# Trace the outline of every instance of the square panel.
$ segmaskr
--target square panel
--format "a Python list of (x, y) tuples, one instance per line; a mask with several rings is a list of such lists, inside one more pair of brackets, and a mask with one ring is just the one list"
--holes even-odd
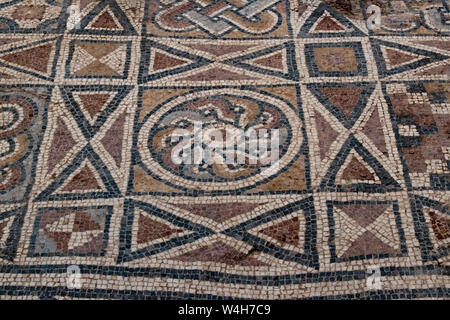
[(34, 257), (43, 256), (100, 256), (104, 255), (108, 240), (110, 220), (113, 208), (112, 206), (95, 206), (91, 207), (72, 207), (56, 208), (48, 207), (40, 208), (37, 214), (34, 230), (31, 239), (31, 244), (29, 255)]
[(118, 250), (118, 242), (115, 236), (119, 233), (123, 210), (123, 200), (114, 198), (110, 199), (103, 199), (99, 198), (94, 201), (81, 199), (64, 201), (47, 201), (35, 202), (28, 206), (22, 218), (21, 238), (17, 237), (16, 249), (17, 253), (13, 260), (22, 265), (34, 265), (45, 259), (51, 259), (53, 264), (72, 265), (80, 266), (85, 265), (115, 264)]
[(42, 149), (36, 167), (37, 174), (35, 187), (32, 192), (33, 201), (49, 201), (111, 198), (120, 197), (125, 190), (129, 169), (130, 149), (132, 142), (132, 126), (137, 98), (137, 90), (131, 86), (97, 85), (66, 85), (55, 88), (52, 98), (52, 107), (47, 114), (48, 124), (44, 133)]
[(50, 3), (43, 0), (20, 0), (16, 1), (3, 1), (0, 5), (1, 12), (0, 13), (0, 33), (12, 33), (49, 32), (53, 33), (64, 32), (65, 26), (66, 11), (69, 1), (56, 2)]
[(369, 192), (382, 193), (401, 190), (401, 186), (404, 185), (403, 170), (399, 154), (396, 149), (396, 140), (389, 119), (390, 113), (381, 91), (381, 87), (373, 82), (328, 82), (321, 82), (309, 83), (302, 87), (302, 97), (308, 141), (312, 187), (324, 191)]
[(420, 244), (414, 229), (410, 227), (416, 218), (410, 207), (409, 197), (406, 192), (401, 191), (382, 194), (344, 192), (338, 193), (325, 193), (315, 194), (314, 202), (319, 228), (317, 236), (319, 259), (322, 270), (349, 270), (349, 268), (366, 268), (370, 266), (387, 267), (392, 266), (421, 264), (422, 254), (419, 248)]
[(322, 43), (311, 43), (305, 44), (305, 50), (306, 62), (308, 66), (309, 73), (311, 77), (328, 77), (351, 76), (367, 76), (367, 69), (361, 44), (358, 42), (323, 43)]
[[(330, 224), (330, 234), (328, 241), (331, 256), (330, 263), (355, 260), (388, 258), (389, 257), (401, 256), (407, 252), (405, 244), (405, 240), (404, 233), (397, 202), (383, 201), (328, 201), (327, 203), (329, 226)], [(391, 223), (395, 221), (394, 225)]]
[[(305, 147), (306, 138), (299, 101), (298, 86), (279, 86), (199, 88), (179, 87), (166, 88), (146, 87), (141, 88), (139, 107), (135, 122), (132, 168), (128, 188), (128, 194), (150, 194), (178, 192), (194, 193), (205, 193), (266, 192), (274, 191), (301, 192), (307, 190), (308, 184)], [(267, 162), (259, 161), (249, 163), (251, 155), (248, 145), (241, 144), (245, 136), (251, 132), (250, 128), (257, 128), (262, 125), (271, 134), (277, 133), (279, 140), (275, 141), (273, 134), (264, 140), (268, 146), (276, 142), (279, 148), (277, 154), (268, 151), (266, 157), (275, 157), (279, 160)], [(233, 148), (242, 148), (241, 161), (234, 159), (230, 163), (226, 163), (228, 150), (227, 141), (223, 135), (219, 134), (221, 144), (212, 144), (202, 133), (214, 130), (242, 133), (235, 137)], [(206, 157), (194, 159), (197, 146), (189, 139), (200, 134), (204, 137), (202, 153), (219, 155), (224, 162), (210, 163)], [(183, 146), (188, 158), (178, 159), (178, 149)], [(183, 141), (174, 134), (180, 130), (187, 130)], [(199, 118), (205, 120), (202, 126), (194, 125)]]
[(119, 79), (127, 79), (130, 67), (131, 41), (113, 41), (91, 40), (72, 40), (70, 43), (68, 57), (66, 63), (66, 68), (65, 77), (70, 78), (96, 78)]
[(371, 82), (379, 80), (379, 72), (377, 68), (377, 62), (375, 58), (370, 39), (364, 36), (354, 36), (336, 37), (310, 37), (295, 39), (296, 59), (297, 67), (299, 71), (299, 77), (303, 83), (334, 82)]

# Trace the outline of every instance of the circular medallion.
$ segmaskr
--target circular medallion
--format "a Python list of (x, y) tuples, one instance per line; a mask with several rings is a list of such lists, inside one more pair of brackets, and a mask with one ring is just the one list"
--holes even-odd
[(271, 179), (279, 172), (290, 165), (300, 151), (303, 139), (302, 132), (302, 124), (295, 109), (285, 101), (263, 93), (246, 90), (226, 88), (203, 91), (183, 95), (167, 101), (154, 110), (146, 118), (139, 132), (137, 148), (143, 165), (155, 176), (173, 186), (183, 189), (190, 189), (206, 191), (221, 191), (242, 189)]
[(7, 137), (15, 134), (23, 130), (28, 126), (32, 119), (34, 114), (33, 108), (30, 102), (26, 100), (17, 98), (4, 98), (0, 97), (0, 138)]

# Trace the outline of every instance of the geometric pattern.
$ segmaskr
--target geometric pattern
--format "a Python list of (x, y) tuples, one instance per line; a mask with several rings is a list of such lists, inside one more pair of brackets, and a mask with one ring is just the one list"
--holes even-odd
[[(367, 72), (363, 58), (363, 54), (361, 44), (357, 42), (341, 42), (339, 43), (333, 43), (305, 44), (305, 50), (306, 60), (311, 78), (312, 77), (322, 77), (345, 76), (367, 75)], [(357, 56), (362, 58), (358, 59), (357, 60)]]
[[(103, 1), (97, 4), (91, 4), (89, 13), (84, 16), (81, 16), (82, 19), (78, 22), (78, 28), (73, 29), (70, 33), (79, 34), (106, 35), (136, 35), (136, 32), (131, 21), (115, 1)], [(90, 3), (80, 4), (80, 9), (84, 9), (83, 6), (88, 6)]]
[[(225, 165), (214, 166), (200, 176), (196, 173), (199, 165), (184, 165), (182, 171), (170, 160), (163, 160), (169, 158), (172, 148), (165, 148), (161, 146), (167, 134), (179, 127), (165, 124), (169, 121), (173, 122), (179, 116), (188, 122), (190, 116), (193, 121), (202, 115), (193, 111), (190, 115), (185, 111), (189, 108), (204, 108), (220, 101), (232, 103), (237, 103), (250, 111), (251, 106), (257, 104), (262, 112), (266, 111), (275, 114), (280, 123), (285, 123), (280, 126), (274, 122), (263, 123), (266, 127), (280, 130), (279, 168), (287, 172), (296, 172), (296, 164), (302, 162), (301, 152), (303, 137), (301, 120), (296, 118), (297, 107), (280, 98), (276, 100), (274, 96), (265, 91), (254, 88), (245, 90), (241, 88), (237, 89), (229, 88), (225, 90), (195, 91), (190, 93), (189, 99), (185, 100), (184, 95), (177, 96), (178, 105), (171, 103), (162, 103), (159, 107), (154, 108), (153, 100), (141, 107), (153, 115), (151, 119), (156, 119), (159, 114), (169, 113), (169, 117), (159, 118), (160, 126), (152, 127), (153, 120), (149, 121), (148, 114), (140, 113), (139, 118), (144, 120), (137, 124), (135, 131), (135, 140), (142, 141), (153, 141), (148, 145), (135, 145), (133, 164), (138, 164), (135, 168), (135, 173), (147, 173), (147, 177), (142, 177), (146, 180), (154, 178), (167, 181), (170, 186), (184, 190), (192, 189), (204, 192), (209, 190), (218, 192), (242, 188), (255, 188), (256, 183), (260, 189), (265, 187), (267, 181), (280, 173), (268, 176), (263, 172), (267, 167), (259, 165), (251, 166), (235, 166), (232, 171)], [(134, 180), (130, 177), (130, 190), (136, 189), (136, 184), (153, 184), (145, 181)], [(250, 127), (255, 127), (261, 124), (257, 121), (246, 124)], [(240, 185), (229, 186), (229, 181), (241, 181)], [(297, 176), (296, 181), (304, 183), (304, 177)], [(149, 90), (145, 95), (153, 97), (153, 93)], [(217, 110), (219, 121), (221, 120), (220, 112)], [(236, 124), (236, 129), (243, 129), (246, 127), (240, 127)], [(250, 118), (250, 113), (244, 113), (248, 118)], [(205, 131), (209, 128), (205, 123)], [(200, 96), (205, 98), (198, 100)], [(181, 176), (179, 171), (184, 172)], [(159, 152), (156, 156), (155, 151)], [(291, 118), (296, 120), (287, 120)]]
[(1, 10), (0, 19), (0, 32), (4, 33), (15, 32), (57, 32), (63, 30), (64, 26), (64, 18), (69, 1), (49, 3), (44, 1), (18, 0), (20, 1), (3, 1), (0, 5)]
[(347, 37), (358, 36), (363, 36), (364, 34), (361, 30), (345, 17), (336, 13), (335, 11), (330, 9), (325, 3), (321, 3), (311, 14), (304, 22), (299, 31), (298, 37), (330, 37), (343, 36)]
[[(65, 104), (61, 109), (64, 114), (52, 124), (54, 132), (53, 139), (49, 144), (50, 148), (45, 167), (47, 175), (53, 177), (51, 181), (35, 200), (54, 199), (62, 199), (98, 197), (108, 197), (120, 194), (117, 179), (121, 179), (122, 158), (120, 137), (124, 137), (124, 123), (126, 119), (124, 99), (130, 89), (126, 87), (116, 88), (109, 86), (100, 86), (96, 85), (82, 88), (69, 86), (59, 88)], [(69, 118), (76, 122), (77, 134), (68, 131)], [(112, 136), (112, 140), (107, 138)], [(59, 165), (63, 163), (67, 165)]]
[(24, 75), (30, 75), (38, 79), (51, 80), (54, 78), (56, 70), (56, 61), (58, 54), (58, 49), (62, 38), (54, 37), (44, 37), (44, 39), (39, 39), (39, 41), (30, 41), (19, 43), (19, 39), (5, 39), (4, 42), (9, 45), (0, 49), (0, 66), (5, 72), (4, 77), (7, 79), (12, 79), (13, 77), (10, 73), (12, 70), (20, 73), (19, 79), (26, 76)]
[(316, 154), (310, 165), (318, 169), (313, 176), (313, 184), (325, 190), (341, 190), (364, 191), (371, 190), (375, 191), (398, 190), (401, 173), (400, 168), (396, 164), (395, 155), (388, 148), (387, 142), (389, 138), (384, 135), (387, 129), (382, 121), (385, 108), (380, 104), (375, 102), (378, 95), (375, 83), (352, 83), (345, 84), (329, 83), (308, 84), (304, 97), (310, 102), (305, 107), (311, 122), (309, 137), (317, 137), (318, 144), (310, 144), (310, 155)]
[(142, 67), (140, 77), (140, 82), (158, 83), (164, 80), (173, 82), (186, 81), (202, 83), (207, 79), (210, 81), (260, 81), (266, 78), (272, 78), (274, 82), (280, 79), (296, 80), (297, 74), (295, 67), (295, 60), (293, 56), (294, 46), (293, 42), (280, 42), (276, 45), (257, 42), (249, 45), (223, 44), (212, 44), (185, 42), (175, 48), (166, 42), (149, 40), (144, 42), (143, 49), (147, 57), (142, 60)]
[(416, 195), (416, 196), (411, 197), (411, 205), (414, 213), (418, 219), (416, 222), (416, 233), (419, 237), (423, 237), (423, 241), (421, 243), (421, 251), (424, 260), (429, 261), (437, 260), (448, 255), (449, 229), (449, 213), (448, 198), (443, 201), (439, 201), (421, 196)]
[[(402, 253), (406, 253), (404, 234), (401, 224), (399, 213), (397, 211), (398, 207), (395, 203), (381, 202), (352, 201), (354, 202), (328, 202), (329, 219), (331, 228), (329, 241), (331, 254), (331, 262), (345, 261), (349, 260), (387, 257), (392, 256), (401, 256)], [(394, 225), (390, 222), (395, 221)]]
[[(388, 85), (391, 89), (386, 92), (388, 98), (392, 104), (393, 112), (397, 118), (397, 126), (399, 138), (402, 142), (403, 164), (408, 170), (409, 175), (407, 180), (411, 188), (432, 188), (438, 190), (450, 190), (450, 165), (448, 153), (450, 142), (448, 135), (443, 135), (439, 133), (447, 131), (450, 118), (447, 99), (448, 93), (448, 85), (444, 82), (419, 81), (415, 83), (404, 83), (405, 93), (400, 93), (393, 88), (397, 85)], [(416, 111), (419, 107), (421, 109), (419, 118)], [(419, 99), (413, 98), (420, 95)]]
[(30, 255), (42, 256), (61, 255), (102, 255), (108, 238), (108, 230), (111, 207), (78, 207), (74, 208), (55, 209), (53, 208), (41, 208), (36, 221), (35, 232), (32, 237), (33, 241), (32, 247), (30, 250)]
[[(132, 170), (129, 177), (128, 188), (128, 194), (144, 194), (164, 192), (194, 192), (204, 193), (209, 191), (217, 193), (223, 193), (237, 188), (254, 192), (263, 191), (272, 189), (279, 190), (291, 189), (296, 190), (306, 190), (306, 182), (304, 166), (305, 160), (303, 146), (305, 142), (301, 121), (296, 115), (299, 111), (297, 90), (293, 85), (279, 88), (262, 87), (234, 88), (220, 89), (207, 91), (203, 90), (192, 90), (188, 92), (194, 99), (185, 100), (186, 90), (181, 88), (172, 89), (143, 87), (142, 100), (137, 111), (134, 141), (152, 141), (153, 148), (138, 144), (133, 144)], [(284, 145), (280, 147), (280, 157), (279, 166), (281, 170), (268, 177), (262, 171), (264, 167), (257, 166), (253, 168), (237, 167), (232, 172), (226, 168), (211, 168), (210, 173), (204, 173), (202, 177), (196, 178), (196, 166), (186, 166), (182, 176), (172, 163), (162, 160), (172, 151), (159, 147), (167, 133), (174, 130), (172, 126), (159, 128), (152, 127), (153, 121), (149, 121), (149, 116), (156, 113), (163, 114), (169, 111), (171, 115), (170, 119), (180, 113), (184, 115), (186, 106), (191, 106), (197, 108), (201, 105), (209, 106), (218, 99), (225, 99), (225, 93), (231, 103), (238, 103), (243, 106), (251, 106), (255, 103), (266, 110), (270, 110), (280, 116), (286, 124), (279, 128), (280, 132), (286, 132), (285, 137), (280, 133), (280, 145), (284, 140)], [(163, 102), (172, 100), (185, 101), (178, 105)], [(206, 94), (208, 98), (195, 102), (197, 98)], [(230, 186), (229, 181), (239, 181), (243, 183)], [(290, 92), (287, 97), (280, 97), (282, 92)], [(154, 155), (154, 150), (158, 150), (158, 156)], [(192, 113), (193, 120), (198, 116)], [(294, 120), (287, 120), (289, 116)], [(268, 128), (272, 126), (267, 122)], [(163, 125), (165, 120), (161, 119)]]
[(439, 61), (444, 60), (449, 57), (434, 52), (423, 50), (377, 39), (374, 39), (372, 43), (376, 51), (379, 72), (381, 76), (388, 76), (401, 73), (409, 69), (415, 69)]
[[(182, 204), (154, 202), (154, 205), (139, 201), (128, 201), (124, 204), (126, 212), (122, 221), (122, 225), (125, 237), (119, 248), (118, 263), (159, 255), (173, 261), (214, 261), (234, 265), (260, 266), (267, 265), (272, 259), (278, 259), (312, 268), (317, 268), (317, 252), (315, 248), (315, 238), (309, 236), (315, 228), (315, 218), (310, 197), (302, 200), (291, 202), (286, 205), (270, 205), (262, 203), (251, 204), (235, 202), (227, 204), (234, 208), (234, 212), (228, 215), (220, 213), (215, 217), (208, 216), (208, 211), (217, 210), (217, 205), (204, 204), (187, 206)], [(287, 239), (281, 234), (271, 231), (282, 226), (296, 235), (291, 239)], [(207, 215), (202, 224), (192, 222), (186, 218)], [(254, 217), (242, 223), (237, 223), (236, 218), (248, 214)], [(265, 247), (272, 248), (267, 256), (262, 253)], [(216, 222), (214, 227), (209, 221)], [(211, 251), (212, 257), (207, 253)]]
[[(286, 0), (165, 0), (131, 1), (119, 0), (89, 1), (0, 0), (0, 295), (1, 299), (34, 298), (75, 299), (344, 299), (449, 298), (448, 279), (450, 232), (450, 61), (448, 0), (431, 3), (413, 0), (393, 1), (384, 9), (380, 29), (367, 30), (366, 2), (355, 3), (353, 16), (334, 9), (327, 1), (309, 2)], [(197, 126), (218, 130), (277, 129), (279, 137), (277, 170), (242, 153), (244, 163), (179, 163), (172, 157), (183, 144), (172, 135), (180, 128), (195, 136)], [(81, 288), (67, 288), (69, 266), (80, 268)], [(372, 268), (379, 269), (381, 290), (367, 286)], [(187, 145), (211, 151), (209, 143), (198, 146), (190, 139)], [(269, 133), (260, 139), (270, 141)]]
[[(95, 77), (99, 78), (107, 76), (113, 78), (127, 78), (129, 59), (131, 48), (130, 42), (94, 41), (87, 41), (73, 40), (70, 45), (69, 58), (66, 65), (66, 77)], [(125, 54), (125, 60), (123, 57)]]

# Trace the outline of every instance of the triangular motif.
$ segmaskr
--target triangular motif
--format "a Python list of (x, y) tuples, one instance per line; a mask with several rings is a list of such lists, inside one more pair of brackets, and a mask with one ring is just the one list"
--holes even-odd
[(446, 259), (448, 255), (448, 250), (450, 243), (450, 211), (448, 198), (446, 191), (443, 193), (435, 191), (426, 197), (416, 194), (410, 195), (410, 196), (414, 218), (421, 222), (419, 226), (422, 233), (421, 250), (422, 260), (429, 262), (442, 258)]
[(288, 72), (287, 68), (287, 64), (286, 49), (272, 53), (267, 55), (250, 60), (249, 61), (250, 64), (257, 67), (266, 69), (271, 70), (277, 72), (287, 73)]
[(53, 134), (53, 138), (51, 142), (48, 154), (47, 168), (49, 172), (53, 171), (53, 170), (66, 156), (69, 152), (77, 143), (73, 136), (71, 131), (67, 125), (65, 121), (63, 121), (61, 117), (58, 117), (56, 124), (56, 128)]
[(102, 110), (104, 110), (114, 97), (114, 93), (108, 92), (96, 92), (92, 93), (86, 92), (72, 92), (75, 99), (79, 104), (80, 110), (82, 111), (89, 123), (94, 124), (97, 118), (100, 114)]
[(353, 150), (352, 150), (349, 157), (347, 157), (346, 161), (339, 171), (337, 175), (336, 183), (341, 184), (371, 183), (380, 184), (380, 182), (373, 169)]
[(276, 223), (261, 230), (259, 232), (269, 237), (274, 239), (282, 244), (291, 245), (298, 248), (301, 241), (299, 237), (300, 233), (300, 221), (298, 216), (291, 217), (293, 218)]
[(82, 70), (83, 70), (88, 66), (95, 62), (96, 62), (96, 58), (92, 55), (85, 49), (80, 46), (77, 46), (74, 51), (72, 57), (72, 62), (70, 68), (70, 70), (71, 74), (75, 74), (75, 75)]
[(350, 217), (343, 211), (335, 207), (333, 210), (334, 216), (333, 214), (335, 225), (335, 237), (334, 241), (336, 253), (337, 257), (342, 257), (345, 253), (352, 245), (356, 240), (359, 234), (365, 231), (355, 220)]
[(318, 142), (320, 155), (320, 159), (323, 160), (326, 156), (332, 144), (337, 138), (339, 135), (339, 131), (338, 133), (318, 111), (314, 111), (314, 116), (316, 123), (316, 129), (318, 137)]
[(380, 76), (384, 76), (384, 77), (402, 73), (414, 69), (436, 62), (444, 60), (450, 57), (442, 54), (422, 49), (412, 47), (402, 44), (390, 42), (378, 39), (371, 39), (371, 44), (374, 48), (373, 52), (374, 52)]
[(158, 79), (177, 74), (180, 74), (203, 66), (211, 63), (214, 61), (190, 53), (173, 48), (151, 40), (143, 42), (143, 50), (149, 53), (145, 55), (146, 58), (142, 60), (139, 78), (140, 83), (142, 83)]
[(427, 57), (409, 52), (402, 51), (392, 47), (380, 46), (381, 49), (386, 62), (386, 66), (388, 70), (400, 67), (404, 65), (413, 63)]
[(370, 232), (366, 230), (360, 237), (355, 240), (347, 250), (340, 255), (341, 258), (346, 258), (355, 257), (363, 255), (367, 256), (370, 255), (377, 255), (394, 254), (399, 252), (382, 241), (377, 237)]
[(61, 94), (65, 97), (67, 102), (65, 105), (70, 112), (80, 128), (86, 139), (92, 138), (114, 112), (125, 97), (132, 88), (126, 86), (118, 87), (92, 85), (94, 86), (86, 86), (82, 89), (78, 86), (65, 86), (61, 88)]
[(101, 63), (106, 65), (110, 68), (115, 71), (118, 76), (122, 73), (125, 68), (126, 61), (123, 57), (127, 55), (127, 47), (126, 43), (118, 46), (118, 48), (104, 56), (98, 60)]
[(48, 199), (53, 200), (78, 198), (81, 196), (88, 198), (93, 197), (110, 197), (121, 193), (106, 166), (99, 156), (95, 152), (88, 143), (57, 176), (44, 191), (39, 194), (36, 200), (43, 200)]
[(83, 192), (90, 191), (88, 192), (106, 191), (106, 189), (103, 185), (103, 182), (98, 178), (97, 178), (95, 173), (96, 171), (92, 164), (91, 164), (86, 160), (74, 174), (65, 181), (67, 181), (62, 187), (58, 189), (58, 193), (73, 192)]
[[(390, 189), (397, 190), (400, 186), (381, 164), (351, 133), (349, 137), (343, 145), (341, 149), (332, 162), (328, 170), (321, 183), (322, 188), (342, 190), (350, 190), (354, 191), (361, 190), (386, 189)], [(366, 172), (365, 176), (360, 176), (359, 172), (351, 169), (345, 170), (351, 163), (353, 157), (356, 157), (358, 163), (353, 162), (353, 165), (357, 165), (361, 168), (362, 172)], [(351, 179), (350, 181), (345, 180), (345, 176)]]
[(294, 45), (292, 42), (285, 42), (283, 44), (259, 50), (260, 51), (253, 52), (224, 61), (223, 63), (251, 71), (263, 74), (266, 74), (291, 80), (294, 80), (298, 78), (295, 59), (293, 59)]
[(377, 203), (378, 204), (368, 203), (360, 203), (356, 204), (352, 203), (350, 204), (335, 204), (334, 208), (346, 216), (350, 217), (354, 221), (360, 226), (364, 228), (369, 226), (382, 216), (388, 209), (389, 205)]
[(360, 117), (368, 102), (370, 97), (375, 89), (375, 84), (371, 83), (351, 84), (346, 84), (324, 83), (319, 86), (315, 85), (309, 85), (308, 88), (319, 101), (323, 105), (332, 113), (334, 117), (338, 120), (348, 129), (350, 129)]
[(367, 229), (380, 240), (389, 246), (396, 250), (400, 249), (400, 243), (398, 235), (398, 231), (395, 224), (391, 223), (396, 220), (396, 218), (391, 205), (389, 208), (380, 215)]
[(70, 33), (82, 34), (105, 35), (138, 35), (130, 22), (126, 14), (124, 13), (115, 0), (100, 1), (79, 23), (79, 28), (74, 28)]
[(109, 30), (122, 31), (123, 29), (119, 22), (115, 16), (107, 6), (104, 10), (93, 19), (91, 21), (87, 26), (86, 29), (89, 30), (95, 29), (100, 30)]
[(150, 214), (144, 210), (136, 209), (134, 222), (132, 239), (133, 239), (131, 250), (138, 250), (159, 242), (163, 242), (190, 232), (183, 228), (171, 224)]
[(329, 14), (327, 12), (319, 18), (311, 29), (311, 33), (335, 32), (347, 32), (346, 28)]
[(151, 53), (152, 59), (151, 57), (151, 62), (149, 68), (149, 74), (167, 71), (172, 69), (181, 67), (186, 66), (192, 63), (192, 61), (188, 59), (185, 59), (179, 56), (174, 55), (162, 50), (156, 48), (152, 48)]
[(0, 51), (0, 66), (4, 66), (15, 70), (21, 72), (27, 73), (45, 80), (53, 79), (55, 72), (55, 67), (53, 63), (53, 60), (56, 54), (57, 48), (61, 39), (59, 38), (52, 38), (36, 42), (35, 42), (18, 47), (11, 48), (4, 51)]
[(201, 225), (176, 215), (170, 212), (150, 204), (132, 200), (126, 200), (124, 218), (122, 222), (126, 228), (124, 231), (126, 236), (122, 238), (119, 252), (118, 263), (139, 259), (161, 253), (179, 246), (184, 246), (201, 238), (207, 237), (215, 232)]
[(349, 20), (342, 15), (337, 13), (328, 5), (324, 2), (321, 2), (319, 6), (312, 12), (300, 29), (298, 36), (299, 38), (306, 37), (334, 37), (336, 36), (341, 37), (364, 36), (364, 33)]
[(360, 99), (361, 94), (363, 91), (363, 87), (325, 87), (320, 89), (325, 96), (330, 100), (333, 105), (337, 107), (339, 111), (341, 111), (348, 119), (351, 114), (355, 108), (357, 104)]
[(383, 129), (383, 125), (380, 117), (378, 108), (374, 106), (374, 109), (368, 120), (364, 125), (362, 131), (374, 144), (380, 152), (387, 156), (388, 154), (388, 150), (386, 144), (386, 140)]

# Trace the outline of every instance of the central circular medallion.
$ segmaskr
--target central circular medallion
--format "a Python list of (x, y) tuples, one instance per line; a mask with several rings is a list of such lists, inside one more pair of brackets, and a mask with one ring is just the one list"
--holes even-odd
[(294, 107), (284, 100), (265, 93), (239, 89), (222, 88), (186, 94), (167, 100), (147, 116), (139, 132), (137, 148), (143, 165), (157, 177), (169, 184), (182, 189), (190, 189), (206, 191), (221, 191), (242, 189), (268, 180), (274, 177), (282, 170), (290, 165), (300, 151), (303, 139), (301, 122)]

